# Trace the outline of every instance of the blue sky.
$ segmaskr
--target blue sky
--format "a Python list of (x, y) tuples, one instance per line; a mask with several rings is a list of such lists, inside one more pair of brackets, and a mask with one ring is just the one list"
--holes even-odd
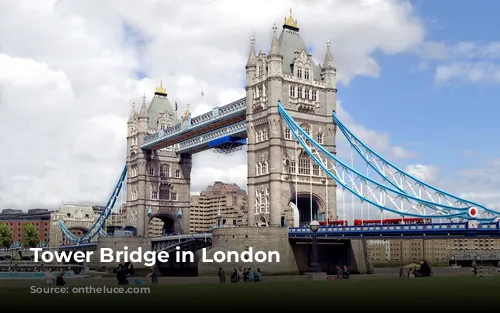
[[(357, 77), (346, 86), (340, 84), (338, 97), (352, 116), (360, 123), (370, 128), (389, 133), (393, 144), (404, 146), (421, 154), (420, 162), (440, 166), (442, 175), (455, 174), (459, 170), (480, 165), (487, 159), (500, 157), (500, 145), (494, 143), (500, 130), (500, 124), (498, 123), (500, 90), (497, 85), (486, 83), (474, 83), (458, 80), (441, 84), (436, 82), (436, 62), (426, 61), (426, 67), (422, 68), (422, 58), (418, 55), (407, 54), (391, 56), (380, 54), (374, 55), (382, 71), (378, 79)], [(418, 1), (412, 2), (427, 25), (427, 41), (440, 42), (452, 45), (462, 42), (486, 43), (495, 40), (499, 24), (494, 12), (500, 12), (500, 3), (491, 1), (483, 1), (481, 6), (471, 1), (459, 0), (449, 1)], [(463, 153), (467, 150), (474, 150), (474, 155)], [(455, 62), (455, 59), (445, 60), (444, 64)]]

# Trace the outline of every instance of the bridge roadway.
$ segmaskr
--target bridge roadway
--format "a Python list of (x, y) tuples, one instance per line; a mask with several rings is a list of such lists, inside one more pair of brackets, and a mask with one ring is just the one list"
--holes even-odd
[(193, 148), (202, 150), (207, 147), (197, 147), (206, 144), (210, 141), (233, 135), (246, 138), (246, 97), (221, 107), (217, 107), (208, 112), (192, 118), (189, 120), (175, 125), (146, 136), (145, 141), (141, 148), (145, 150), (157, 150), (177, 144), (179, 144), (178, 153), (190, 152), (193, 153)]
[[(362, 238), (369, 239), (438, 239), (477, 237), (500, 238), (500, 233), (499, 222), (487, 224), (480, 224), (475, 228), (470, 228), (468, 222), (461, 223), (425, 224), (377, 225), (355, 226), (340, 226), (322, 227), (317, 231), (318, 238), (324, 240), (333, 239), (358, 239)], [(200, 234), (172, 235), (151, 238), (154, 249), (158, 251), (169, 250), (179, 245), (181, 246), (196, 242), (205, 247), (211, 244), (212, 233), (204, 233)], [(307, 226), (300, 228), (289, 228), (289, 239), (303, 239), (310, 240), (313, 233)], [(59, 250), (94, 250), (97, 246), (96, 242), (87, 244), (68, 246), (61, 246)]]

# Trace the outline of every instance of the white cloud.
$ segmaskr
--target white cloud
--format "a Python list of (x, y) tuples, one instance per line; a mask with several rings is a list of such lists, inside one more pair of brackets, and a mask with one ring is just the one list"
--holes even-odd
[(404, 169), (405, 172), (413, 176), (418, 179), (429, 183), (433, 182), (437, 179), (438, 175), (438, 167), (429, 165), (415, 164), (417, 165), (407, 165)]
[[(500, 42), (478, 43), (480, 42), (461, 42), (454, 44), (448, 45), (442, 42), (427, 42), (418, 49), (418, 53), (423, 59), (437, 61), (438, 64), (435, 71), (435, 81), (440, 84), (454, 81), (458, 82), (481, 83), (492, 83), (496, 84), (500, 83)], [(425, 63), (428, 68), (428, 64), (424, 62)]]
[[(105, 202), (123, 165), (125, 156), (125, 129), (131, 101), (139, 102), (143, 92), (149, 97), (161, 79), (172, 101), (178, 101), (180, 111), (190, 102), (193, 111), (198, 113), (236, 99), (243, 94), (244, 69), (251, 33), (256, 35), (258, 46), (265, 50), (269, 48), (272, 22), (280, 24), (291, 5), (303, 37), (313, 48), (314, 57), (322, 61), (327, 37), (331, 39), (341, 82), (346, 83), (357, 75), (378, 76), (380, 69), (372, 55), (375, 51), (389, 54), (404, 53), (421, 44), (424, 36), (424, 28), (407, 1), (356, 1), (348, 0), (326, 1), (267, 1), (239, 2), (227, 0), (182, 2), (172, 1), (139, 2), (130, 0), (116, 1), (91, 0), (37, 1), (0, 1), (0, 130), (3, 135), (3, 151), (9, 152), (0, 154), (0, 208), (12, 207), (27, 208), (36, 206), (55, 207), (61, 202)], [(245, 150), (230, 156), (217, 155), (210, 151), (194, 156), (193, 190), (198, 190), (215, 180), (233, 181), (242, 185), (246, 182)], [(396, 155), (406, 156), (400, 149), (391, 147), (387, 136), (351, 123), (352, 129), (370, 144)]]

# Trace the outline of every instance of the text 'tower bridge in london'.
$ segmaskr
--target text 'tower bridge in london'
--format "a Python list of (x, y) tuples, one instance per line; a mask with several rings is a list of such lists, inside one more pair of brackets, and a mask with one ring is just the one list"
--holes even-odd
[[(353, 271), (368, 272), (370, 267), (366, 254), (365, 238), (483, 236), (500, 237), (497, 218), (500, 214), (482, 205), (451, 194), (430, 185), (403, 171), (365, 144), (336, 115), (336, 69), (329, 40), (322, 65), (315, 63), (299, 33), (299, 27), (290, 12), (279, 34), (275, 24), (269, 52), (256, 52), (253, 38), (246, 67), (246, 97), (215, 108), (194, 118), (188, 110), (179, 118), (169, 101), (166, 89), (160, 83), (149, 106), (144, 99), (138, 111), (132, 109), (128, 122), (126, 165), (104, 210), (95, 223), (82, 237), (75, 237), (61, 221), (61, 232), (74, 244), (63, 249), (93, 249), (97, 246), (116, 248), (120, 245), (132, 245), (170, 251), (176, 246), (194, 250), (212, 245), (211, 253), (218, 250), (244, 250), (251, 246), (259, 250), (279, 250), (282, 258), (281, 264), (258, 264), (267, 273), (295, 273), (307, 269), (311, 232), (307, 227), (311, 220), (325, 221), (318, 233), (320, 244), (320, 261), (325, 270), (338, 263), (348, 264)], [(185, 234), (189, 227), (190, 186), (193, 154), (210, 149), (223, 153), (229, 153), (246, 145), (248, 160), (248, 227), (229, 227), (215, 228), (209, 234)], [(135, 237), (121, 240), (105, 236), (104, 225), (122, 190), (126, 190), (127, 225), (134, 229)], [(155, 217), (164, 221), (167, 237), (148, 238), (148, 223)], [(336, 136), (339, 131), (351, 148), (351, 160), (343, 161), (336, 154)], [(213, 273), (218, 264), (198, 264), (199, 273)]]

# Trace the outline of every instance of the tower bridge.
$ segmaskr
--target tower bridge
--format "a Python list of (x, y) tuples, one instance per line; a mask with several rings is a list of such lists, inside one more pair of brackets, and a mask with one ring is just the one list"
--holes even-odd
[[(312, 219), (324, 219), (327, 225), (317, 233), (324, 240), (340, 240), (346, 248), (330, 254), (348, 254), (348, 264), (353, 271), (369, 272), (364, 238), (372, 236), (408, 238), (418, 236), (470, 236), (474, 235), (499, 236), (498, 218), (500, 213), (472, 201), (460, 198), (422, 181), (400, 169), (377, 153), (355, 135), (336, 115), (336, 68), (328, 40), (323, 64), (316, 64), (299, 32), (298, 24), (290, 12), (279, 34), (275, 23), (268, 53), (255, 51), (255, 38), (251, 39), (249, 56), (246, 65), (246, 96), (228, 104), (224, 104), (198, 116), (192, 117), (189, 108), (179, 118), (171, 104), (165, 87), (160, 83), (149, 105), (144, 96), (139, 112), (133, 105), (128, 122), (126, 165), (105, 209), (87, 233), (77, 239), (61, 221), (62, 232), (74, 245), (63, 249), (76, 249), (100, 244), (117, 248), (120, 243), (130, 245), (135, 239), (139, 245), (168, 250), (178, 243), (191, 250), (212, 245), (212, 251), (223, 249), (243, 250), (250, 245), (279, 251), (286, 261), (279, 265), (260, 265), (263, 270), (276, 273), (297, 273), (310, 252), (293, 244), (296, 239), (307, 240), (312, 234), (306, 227)], [(192, 154), (211, 149), (228, 153), (247, 145), (248, 175), (248, 228), (215, 228), (211, 234), (188, 235)], [(128, 224), (137, 232), (135, 238), (109, 239), (99, 237), (122, 189), (126, 190), (126, 208)], [(152, 218), (160, 218), (165, 223), (165, 233), (176, 235), (154, 238), (148, 241), (148, 226)], [(350, 147), (351, 159), (347, 162), (337, 156), (336, 139), (338, 129)], [(332, 224), (328, 221), (346, 221), (356, 217), (362, 220), (379, 219), (381, 226)], [(435, 222), (430, 226), (403, 225), (407, 217)], [(386, 216), (401, 217), (402, 225), (383, 225)], [(201, 272), (210, 273), (216, 269), (205, 264), (198, 267)], [(97, 244), (87, 244), (98, 236)]]

